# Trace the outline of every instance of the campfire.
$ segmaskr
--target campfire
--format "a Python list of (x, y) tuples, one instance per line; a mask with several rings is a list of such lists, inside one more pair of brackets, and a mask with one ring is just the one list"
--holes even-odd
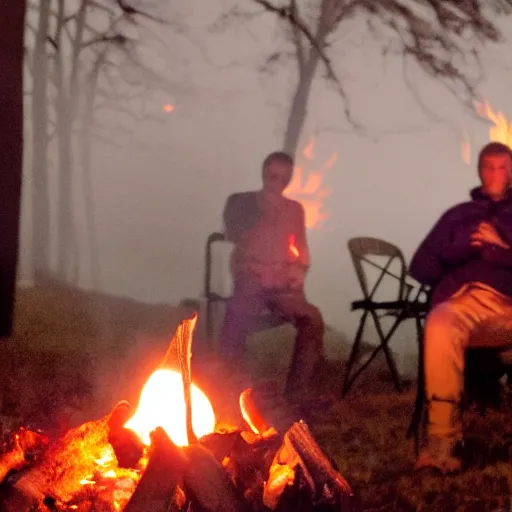
[(50, 440), (44, 433), (23, 429), (13, 433), (0, 458), (0, 502), (6, 511), (79, 511), (216, 512), (330, 510), (348, 510), (352, 493), (349, 486), (319, 447), (303, 421), (295, 422), (284, 435), (268, 424), (258, 409), (251, 388), (242, 392), (239, 401), (244, 427), (220, 428), (208, 397), (191, 381), (191, 350), (193, 333), (198, 315), (180, 324), (160, 365), (149, 378), (142, 390), (136, 411), (127, 401), (119, 402), (107, 416), (72, 429), (58, 439)]

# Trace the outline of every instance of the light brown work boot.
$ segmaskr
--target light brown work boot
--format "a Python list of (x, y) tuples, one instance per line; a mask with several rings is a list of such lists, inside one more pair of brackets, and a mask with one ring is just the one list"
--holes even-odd
[(417, 471), (428, 468), (437, 470), (444, 474), (451, 474), (460, 472), (462, 468), (462, 460), (454, 455), (454, 450), (456, 443), (456, 439), (449, 437), (430, 436), (426, 446), (420, 452), (415, 467)]

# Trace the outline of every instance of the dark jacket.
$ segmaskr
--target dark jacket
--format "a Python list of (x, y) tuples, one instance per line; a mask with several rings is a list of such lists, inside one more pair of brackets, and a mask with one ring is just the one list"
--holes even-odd
[[(284, 197), (275, 205), (275, 209), (266, 209), (260, 192), (245, 192), (231, 195), (228, 199), (224, 211), (224, 220), (227, 238), (235, 244), (232, 259), (232, 269), (234, 276), (250, 274), (259, 279), (264, 286), (277, 288), (288, 287), (290, 282), (296, 282), (298, 287), (302, 287), (309, 261), (309, 252), (306, 238), (304, 209), (300, 203)], [(289, 252), (291, 244), (298, 250), (298, 258)]]
[(486, 244), (480, 248), (471, 247), (471, 236), (477, 229), (479, 224), (484, 221), (492, 224), (506, 243), (512, 246), (512, 194), (498, 202), (493, 201), (483, 194), (479, 187), (471, 191), (471, 201), (459, 204), (445, 212), (419, 247), (412, 260), (409, 272), (418, 282), (433, 287), (432, 306), (447, 299), (465, 284), (472, 282), (481, 282), (512, 298), (512, 249), (504, 249), (494, 245)]

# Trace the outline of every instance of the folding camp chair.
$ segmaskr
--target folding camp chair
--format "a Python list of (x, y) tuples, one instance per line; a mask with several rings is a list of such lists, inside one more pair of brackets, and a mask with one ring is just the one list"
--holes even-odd
[[(403, 254), (399, 248), (385, 241), (379, 239), (366, 237), (349, 239), (348, 246), (364, 299), (352, 302), (351, 310), (363, 310), (363, 312), (349, 358), (342, 390), (342, 397), (346, 395), (357, 378), (371, 363), (382, 349), (384, 353), (396, 388), (400, 392), (402, 387), (394, 359), (389, 347), (389, 343), (393, 335), (399, 326), (404, 320), (415, 319), (418, 344), (422, 341), (423, 331), (423, 320), (427, 310), (426, 294), (423, 287), (418, 286), (417, 292), (411, 297), (412, 292), (415, 286), (407, 282), (407, 268)], [(362, 338), (368, 317), (372, 318), (380, 341), (379, 345), (375, 348), (366, 361), (352, 374), (354, 365), (358, 359), (361, 349)], [(375, 298), (385, 277), (396, 280), (398, 291), (395, 300), (387, 301), (380, 301)], [(371, 288), (366, 270), (368, 266), (377, 271), (377, 277)], [(382, 317), (393, 317), (394, 321), (386, 333), (382, 327), (381, 322)], [(397, 261), (399, 269), (396, 273), (391, 271), (392, 265)], [(385, 259), (384, 263), (375, 260), (380, 257)]]

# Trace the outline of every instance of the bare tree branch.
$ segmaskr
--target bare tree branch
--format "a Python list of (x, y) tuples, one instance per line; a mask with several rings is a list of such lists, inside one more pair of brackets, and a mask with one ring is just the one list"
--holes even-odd
[(83, 49), (99, 43), (113, 43), (122, 46), (128, 43), (133, 41), (124, 35), (122, 34), (116, 34), (112, 35), (102, 35), (91, 39), (82, 43), (80, 48)]
[(357, 5), (359, 0), (355, 0), (345, 5), (338, 11), (332, 10), (336, 0), (322, 0), (321, 9), (318, 24), (318, 28), (315, 34), (305, 21), (300, 17), (294, 1), (288, 7), (276, 5), (267, 0), (252, 0), (263, 7), (268, 11), (272, 12), (280, 18), (289, 22), (294, 32), (296, 42), (300, 41), (299, 34), (303, 36), (309, 44), (315, 58), (319, 58), (324, 65), (326, 72), (327, 79), (333, 83), (337, 91), (343, 100), (345, 116), (355, 129), (360, 129), (359, 125), (353, 118), (348, 100), (348, 96), (342, 83), (334, 69), (332, 62), (326, 51), (326, 37), (332, 28), (331, 20), (326, 20), (327, 13), (336, 13), (336, 20), (342, 16), (349, 16), (352, 11)]
[(303, 34), (313, 49), (317, 52), (319, 57), (323, 62), (327, 70), (328, 77), (337, 83), (338, 80), (330, 59), (325, 53), (324, 49), (319, 44), (313, 33), (303, 20), (298, 17), (296, 9), (292, 9), (289, 7), (281, 7), (274, 5), (269, 0), (253, 0), (267, 10), (276, 14), (281, 18), (287, 20), (298, 31)]
[[(315, 52), (325, 67), (327, 80), (334, 84), (346, 104), (347, 96), (334, 66), (327, 37), (336, 33), (344, 22), (357, 16), (365, 18), (374, 37), (387, 39), (383, 44), (383, 51), (387, 52), (392, 45), (396, 45), (404, 56), (413, 60), (428, 75), (440, 80), (467, 104), (473, 101), (478, 77), (473, 76), (479, 65), (479, 51), (485, 42), (500, 42), (503, 38), (497, 25), (498, 16), (509, 15), (512, 11), (512, 0), (355, 0), (342, 2), (338, 0), (314, 0), (308, 5), (319, 12), (318, 27), (313, 27), (300, 16), (296, 1), (290, 0), (288, 4), (274, 0), (253, 0), (254, 3), (288, 23), (292, 28), (291, 37), (300, 71), (304, 59), (305, 44)], [(379, 26), (385, 30), (378, 31)]]
[(129, 18), (138, 17), (143, 17), (155, 22), (160, 23), (167, 23), (166, 21), (154, 16), (149, 13), (136, 8), (129, 4), (124, 2), (124, 0), (116, 0), (116, 2), (121, 11)]
[[(296, 49), (296, 53), (299, 71), (299, 75), (303, 73), (305, 66), (305, 52), (300, 30), (296, 24), (292, 24), (293, 41)], [(289, 8), (292, 16), (297, 19), (298, 15), (298, 11), (297, 0), (290, 0), (290, 6)]]

